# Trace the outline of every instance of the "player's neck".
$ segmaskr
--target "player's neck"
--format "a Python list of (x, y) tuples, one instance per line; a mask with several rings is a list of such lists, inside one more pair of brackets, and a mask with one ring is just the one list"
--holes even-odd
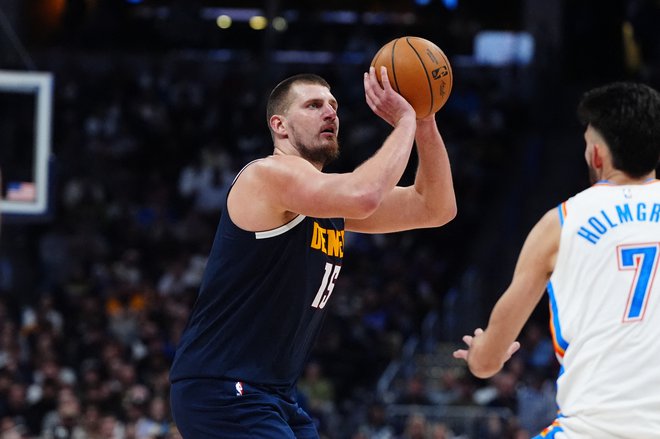
[(626, 185), (643, 184), (647, 182), (656, 178), (656, 174), (655, 170), (644, 175), (640, 177), (632, 177), (620, 170), (613, 169), (601, 177), (600, 181), (606, 181), (613, 184), (620, 185)]

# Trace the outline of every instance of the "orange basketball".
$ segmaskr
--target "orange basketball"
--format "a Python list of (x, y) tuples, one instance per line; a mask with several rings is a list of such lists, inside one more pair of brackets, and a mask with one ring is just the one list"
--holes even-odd
[(400, 93), (414, 107), (418, 120), (438, 111), (448, 100), (452, 88), (453, 78), (451, 66), (445, 54), (437, 45), (423, 38), (412, 36), (405, 36), (393, 40), (384, 45), (375, 55), (371, 63), (376, 69), (377, 77), (380, 83), (380, 66), (386, 66), (388, 77), (393, 89)]

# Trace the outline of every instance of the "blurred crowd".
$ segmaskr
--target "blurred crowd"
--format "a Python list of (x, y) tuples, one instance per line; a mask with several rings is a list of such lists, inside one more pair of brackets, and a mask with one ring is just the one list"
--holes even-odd
[[(321, 74), (329, 81), (340, 104), (342, 156), (328, 171), (351, 171), (378, 147), (390, 129), (365, 106), (361, 76), (369, 61), (321, 64), (268, 64), (247, 60), (223, 61), (210, 55), (180, 53), (170, 56), (107, 52), (72, 53), (55, 49), (43, 53), (36, 63), (55, 74), (53, 125), (54, 197), (50, 216), (38, 223), (4, 222), (0, 255), (0, 439), (32, 438), (83, 439), (172, 439), (180, 437), (169, 413), (167, 373), (180, 335), (195, 297), (220, 215), (223, 198), (236, 172), (249, 161), (273, 151), (265, 119), (265, 99), (270, 88), (287, 75), (307, 71)], [(546, 119), (567, 103), (543, 90), (527, 94), (536, 75), (516, 67), (506, 70), (456, 66), (454, 88), (448, 104), (436, 115), (452, 161), (459, 215), (444, 228), (387, 235), (347, 234), (345, 262), (321, 336), (298, 387), (300, 403), (314, 416), (323, 439), (526, 439), (550, 423), (556, 414), (553, 382), (558, 372), (543, 310), (521, 334), (523, 348), (501, 373), (489, 380), (474, 380), (462, 365), (449, 361), (463, 334), (484, 323), (486, 313), (508, 279), (519, 243), (526, 229), (521, 207), (539, 208), (528, 200), (543, 187), (542, 172), (564, 155), (552, 144), (552, 154), (543, 155), (544, 145), (564, 136)], [(374, 53), (379, 44), (358, 31), (347, 43), (355, 50)], [(568, 162), (561, 162), (564, 183), (573, 183)], [(415, 157), (404, 175), (403, 184), (413, 181)]]

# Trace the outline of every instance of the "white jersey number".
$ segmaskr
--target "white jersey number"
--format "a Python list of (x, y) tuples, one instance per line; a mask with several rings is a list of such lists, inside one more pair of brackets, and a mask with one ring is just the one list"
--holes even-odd
[(311, 306), (319, 309), (323, 309), (334, 289), (335, 283), (341, 269), (341, 265), (335, 265), (326, 262), (324, 276), (318, 291), (313, 301)]

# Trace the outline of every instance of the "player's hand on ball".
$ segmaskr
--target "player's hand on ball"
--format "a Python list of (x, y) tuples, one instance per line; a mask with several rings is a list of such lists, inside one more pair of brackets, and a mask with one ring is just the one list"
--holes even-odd
[(415, 119), (416, 115), (414, 110), (410, 103), (392, 88), (387, 75), (387, 68), (381, 67), (380, 71), (382, 86), (378, 83), (376, 68), (370, 67), (369, 72), (364, 74), (364, 79), (365, 95), (367, 103), (374, 113), (391, 125), (396, 126), (403, 117), (411, 117)]

